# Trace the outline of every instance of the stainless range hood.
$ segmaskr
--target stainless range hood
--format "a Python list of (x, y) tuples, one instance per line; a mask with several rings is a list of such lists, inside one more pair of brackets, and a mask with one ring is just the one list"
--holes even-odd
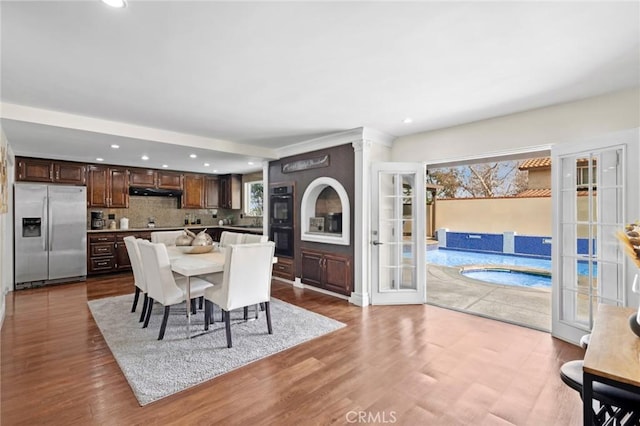
[(181, 190), (163, 189), (155, 188), (141, 187), (129, 186), (129, 194), (137, 196), (153, 196), (166, 197), (181, 198), (183, 191)]

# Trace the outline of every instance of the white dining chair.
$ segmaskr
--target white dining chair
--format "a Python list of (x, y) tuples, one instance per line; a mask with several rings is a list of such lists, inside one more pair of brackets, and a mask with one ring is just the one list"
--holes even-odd
[(176, 246), (176, 239), (180, 236), (184, 234), (184, 230), (178, 230), (176, 231), (156, 231), (151, 233), (151, 243), (162, 243), (166, 246)]
[[(171, 306), (186, 301), (186, 293), (185, 288), (178, 285), (175, 280), (171, 270), (171, 266), (165, 244), (153, 243), (141, 240), (139, 246), (145, 278), (147, 283), (148, 301), (149, 299), (145, 322), (143, 328), (147, 328), (151, 314), (154, 300), (164, 306), (164, 314), (158, 338), (159, 341), (163, 339)], [(193, 276), (190, 280), (191, 310), (195, 306), (194, 302), (196, 298), (203, 296), (206, 289), (213, 286), (212, 284)]]
[(225, 325), (228, 349), (232, 347), (230, 316), (230, 311), (236, 309), (264, 303), (267, 321), (268, 333), (272, 334), (272, 328), (269, 301), (270, 301), (272, 262), (276, 245), (272, 242), (263, 242), (265, 243), (236, 244), (225, 247), (225, 263), (222, 284), (205, 289), (205, 330), (207, 330), (213, 315), (213, 304), (217, 305), (222, 309)]
[(147, 291), (147, 287), (143, 272), (141, 259), (137, 241), (134, 236), (128, 236), (123, 238), (130, 261), (134, 277), (135, 293), (131, 311), (132, 313), (136, 311), (138, 301), (141, 293), (144, 295), (143, 306), (139, 322), (143, 321), (145, 316), (148, 298)]
[(268, 236), (264, 235), (251, 234), (247, 233), (243, 234), (242, 243), (242, 244), (257, 243), (267, 242), (268, 240)]
[(243, 240), (244, 234), (235, 232), (227, 231), (223, 231), (220, 238), (220, 242), (219, 246), (224, 247), (228, 246), (232, 244), (242, 244)]

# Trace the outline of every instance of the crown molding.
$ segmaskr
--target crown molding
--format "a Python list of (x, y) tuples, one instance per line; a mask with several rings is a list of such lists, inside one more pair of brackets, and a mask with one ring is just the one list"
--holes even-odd
[(316, 138), (287, 146), (276, 150), (276, 152), (279, 158), (287, 157), (346, 144), (353, 144), (364, 140), (390, 147), (396, 138), (371, 128), (360, 127)]

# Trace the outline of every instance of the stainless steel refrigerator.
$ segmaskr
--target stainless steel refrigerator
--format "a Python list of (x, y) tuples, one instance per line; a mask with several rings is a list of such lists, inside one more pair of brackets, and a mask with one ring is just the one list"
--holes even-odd
[(15, 225), (14, 230), (15, 288), (18, 289), (41, 285), (86, 279), (86, 188), (79, 186), (69, 186), (23, 183), (16, 183), (14, 189), (14, 209)]

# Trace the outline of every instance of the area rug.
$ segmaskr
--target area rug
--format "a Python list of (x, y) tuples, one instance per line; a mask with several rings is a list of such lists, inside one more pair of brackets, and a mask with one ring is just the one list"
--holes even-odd
[[(273, 335), (267, 334), (266, 313), (261, 312), (258, 320), (244, 321), (242, 309), (232, 312), (232, 328), (233, 348), (227, 348), (224, 323), (218, 321), (210, 328), (211, 332), (191, 339), (186, 339), (186, 317), (183, 304), (172, 308), (163, 341), (157, 339), (164, 309), (159, 305), (154, 306), (148, 328), (143, 329), (138, 321), (141, 302), (136, 313), (130, 313), (133, 294), (88, 301), (89, 308), (109, 347), (141, 406), (178, 392), (255, 361), (343, 327), (345, 324), (276, 299), (271, 300), (271, 311)], [(196, 334), (203, 331), (204, 320), (202, 310), (192, 317), (191, 333)], [(220, 320), (220, 310), (216, 308), (216, 321)], [(249, 314), (250, 319), (254, 314), (251, 310)]]

